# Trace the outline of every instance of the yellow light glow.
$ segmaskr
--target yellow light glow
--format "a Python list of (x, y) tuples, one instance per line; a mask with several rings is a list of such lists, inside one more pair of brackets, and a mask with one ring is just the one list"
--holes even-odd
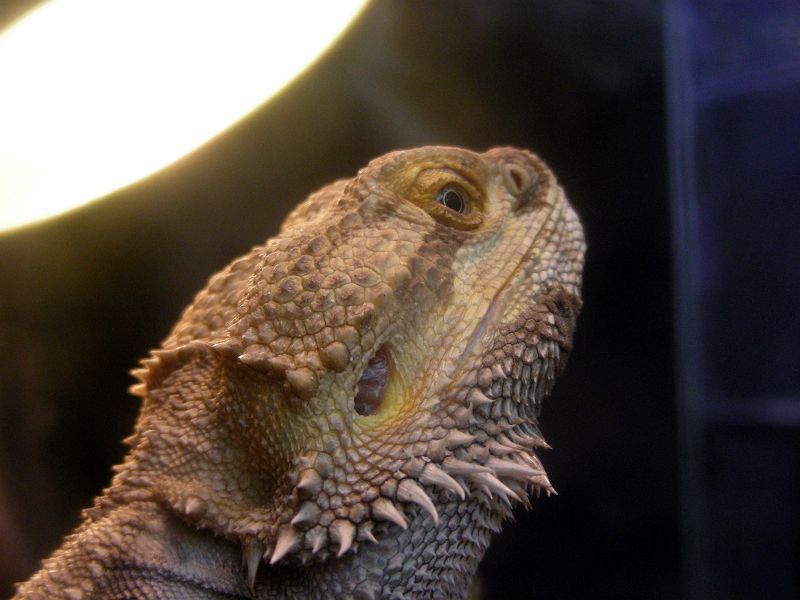
[(0, 36), (0, 230), (12, 228), (74, 208), (131, 183), (171, 163), (225, 129), (271, 97), (322, 53), (358, 14), (366, 0), (225, 1), (217, 2), (174, 0), (56, 0), (29, 13)]

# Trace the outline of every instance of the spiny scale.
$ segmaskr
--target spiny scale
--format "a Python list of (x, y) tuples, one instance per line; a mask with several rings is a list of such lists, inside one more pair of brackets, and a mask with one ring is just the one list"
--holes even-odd
[(301, 505), (300, 509), (291, 521), (291, 525), (295, 526), (312, 525), (316, 523), (321, 513), (319, 506), (315, 503), (311, 501), (307, 501)]
[(470, 479), (480, 485), (484, 485), (493, 492), (506, 495), (518, 501), (520, 500), (519, 496), (512, 490), (491, 473), (487, 472), (480, 473), (476, 473), (470, 476)]
[(454, 448), (471, 444), (475, 439), (474, 435), (464, 432), (458, 429), (451, 430), (444, 439), (446, 447), (450, 448)]
[(312, 546), (312, 554), (315, 554), (320, 551), (324, 544), (326, 540), (326, 536), (325, 531), (320, 528), (317, 532), (311, 534)]
[(271, 565), (276, 563), (289, 553), (299, 548), (301, 539), (299, 532), (292, 527), (288, 526), (281, 529), (273, 551), (269, 561)]
[(495, 400), (484, 394), (478, 387), (471, 389), (468, 399), (474, 406), (479, 406), (488, 405), (492, 404)]
[(420, 478), (421, 483), (435, 485), (439, 487), (450, 491), (459, 497), (460, 501), (465, 499), (465, 492), (462, 486), (452, 477), (433, 463), (428, 463), (423, 469)]
[(492, 457), (487, 462), (487, 466), (493, 469), (494, 472), (501, 477), (509, 477), (524, 480), (539, 476), (544, 475), (544, 471), (540, 470), (535, 470), (529, 466), (513, 461)]
[(439, 522), (439, 515), (432, 501), (425, 491), (412, 478), (406, 478), (401, 481), (397, 489), (397, 497), (400, 501), (416, 503), (427, 511), (431, 516), (436, 526)]
[(372, 514), (377, 518), (395, 523), (404, 530), (407, 528), (408, 524), (404, 516), (390, 500), (383, 498), (377, 498), (372, 505)]
[(247, 572), (247, 576), (248, 584), (251, 590), (254, 588), (255, 581), (259, 565), (264, 555), (265, 549), (263, 544), (256, 540), (248, 540), (242, 543), (242, 555), (244, 566)]
[(488, 472), (489, 468), (485, 466), (471, 462), (467, 462), (451, 456), (442, 461), (444, 467), (451, 475), (470, 475), (475, 473)]
[(302, 473), (296, 486), (298, 493), (302, 493), (309, 497), (313, 498), (317, 496), (322, 488), (322, 481), (318, 473), (312, 469), (306, 469)]
[(351, 521), (344, 519), (337, 519), (331, 524), (330, 529), (331, 537), (333, 541), (339, 544), (339, 549), (336, 557), (341, 557), (352, 545), (355, 533), (355, 527)]

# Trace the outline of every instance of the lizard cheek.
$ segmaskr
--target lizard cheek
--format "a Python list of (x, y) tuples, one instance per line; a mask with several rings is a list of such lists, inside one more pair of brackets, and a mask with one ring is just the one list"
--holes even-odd
[(354, 408), (359, 415), (366, 416), (375, 414), (382, 404), (389, 372), (389, 359), (385, 351), (381, 348), (369, 362), (358, 383), (358, 391), (354, 400)]

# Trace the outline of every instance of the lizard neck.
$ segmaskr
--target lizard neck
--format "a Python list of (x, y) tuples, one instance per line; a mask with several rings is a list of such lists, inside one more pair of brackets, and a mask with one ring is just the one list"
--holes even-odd
[(462, 501), (443, 496), (433, 498), (441, 519), (436, 526), (426, 512), (417, 509), (413, 516), (409, 515), (408, 528), (403, 530), (396, 526), (376, 531), (377, 544), (361, 544), (356, 552), (341, 557), (303, 566), (289, 562), (260, 568), (255, 586), (256, 596), (261, 599), (274, 598), (300, 598), (304, 600), (338, 598), (350, 598), (364, 600), (395, 597), (410, 600), (461, 600), (468, 595), (474, 575), (494, 532), (499, 531), (502, 520), (510, 515), (510, 510), (497, 499), (489, 499), (481, 493)]
[[(423, 510), (410, 515), (406, 531), (395, 526), (377, 532), (378, 544), (361, 544), (358, 550), (339, 558), (305, 564), (289, 561), (273, 565), (261, 564), (253, 588), (249, 587), (238, 544), (221, 538), (206, 530), (197, 530), (163, 508), (149, 503), (138, 510), (148, 530), (124, 560), (127, 569), (134, 564), (139, 573), (152, 573), (153, 577), (163, 577), (165, 564), (169, 566), (169, 578), (197, 588), (240, 598), (321, 600), (334, 598), (366, 600), (395, 597), (411, 600), (460, 600), (467, 596), (477, 567), (490, 541), (492, 533), (498, 531), (502, 520), (510, 514), (510, 510), (496, 498), (491, 500), (482, 494), (477, 494), (460, 503), (441, 497), (435, 499), (440, 517), (438, 527)], [(168, 558), (175, 555), (184, 557), (180, 562)]]

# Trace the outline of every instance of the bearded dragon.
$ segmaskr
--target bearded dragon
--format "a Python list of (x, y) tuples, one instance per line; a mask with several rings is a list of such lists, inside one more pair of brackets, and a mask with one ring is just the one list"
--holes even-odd
[(313, 194), (288, 216), (279, 234), (213, 276), (162, 344), (133, 373), (142, 405), (127, 455), (108, 487), (83, 514), (82, 523), (17, 593), (16, 599), (124, 599), (242, 598), (463, 599), (491, 537), (516, 503), (529, 506), (529, 493), (554, 492), (536, 451), (548, 447), (539, 431), (539, 409), (569, 353), (578, 310), (585, 245), (581, 225), (547, 165), (524, 149), (496, 148), (480, 154), (453, 147), (425, 147), (391, 153), (372, 161), (352, 179), (336, 181)]

